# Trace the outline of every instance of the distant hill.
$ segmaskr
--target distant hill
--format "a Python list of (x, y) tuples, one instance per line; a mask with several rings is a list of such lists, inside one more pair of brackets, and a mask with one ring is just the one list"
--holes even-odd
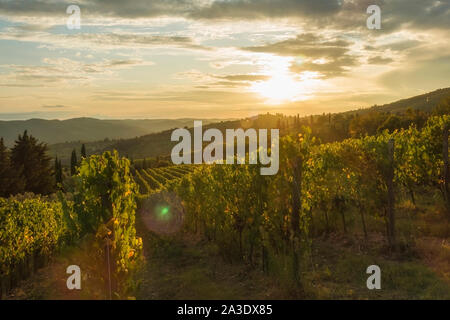
[[(171, 135), (173, 128), (159, 132), (140, 136), (129, 139), (121, 139), (111, 140), (107, 139), (100, 141), (84, 143), (88, 154), (95, 154), (110, 150), (118, 150), (121, 155), (128, 155), (130, 158), (139, 159), (146, 157), (154, 157), (168, 154), (176, 142), (171, 142)], [(57, 156), (62, 160), (63, 164), (68, 164), (70, 160), (70, 154), (74, 148), (79, 156), (81, 150), (82, 142), (70, 142), (68, 143), (61, 143), (50, 145), (50, 153), (52, 157)], [(231, 128), (240, 127), (240, 121), (223, 121), (212, 124), (207, 121), (203, 121), (204, 128), (211, 126), (215, 128)], [(192, 133), (194, 120), (191, 120), (184, 125), (178, 127), (187, 127)]]
[[(85, 143), (86, 149), (88, 154), (96, 154), (106, 151), (117, 150), (121, 155), (136, 159), (141, 159), (147, 157), (168, 156), (172, 149), (178, 142), (171, 142), (171, 135), (173, 131), (172, 129), (129, 139), (107, 140)], [(265, 114), (267, 115), (240, 120), (236, 120), (222, 121), (214, 123), (209, 123), (203, 120), (203, 129), (216, 128), (220, 130), (224, 133), (226, 129), (247, 128), (276, 128), (278, 117), (275, 115)], [(50, 145), (50, 153), (52, 157), (57, 156), (62, 160), (63, 164), (68, 164), (72, 150), (75, 149), (79, 156), (82, 144), (81, 142), (72, 142), (68, 143), (62, 143)], [(193, 138), (193, 130), (194, 120), (186, 125)]]
[[(171, 130), (159, 133), (147, 135), (133, 139), (123, 140), (113, 143), (105, 147), (105, 150), (117, 149), (121, 155), (128, 155), (136, 159), (147, 157), (152, 157), (170, 154), (171, 149), (176, 143), (170, 141)], [(359, 110), (353, 112), (359, 112), (380, 111), (396, 113), (405, 111), (410, 108), (414, 109), (418, 109), (425, 112), (430, 112), (445, 98), (450, 96), (450, 88), (441, 89), (425, 94), (383, 105)], [(277, 124), (278, 116), (265, 114), (247, 119), (232, 121), (225, 121), (207, 126), (204, 124), (205, 130), (209, 127), (217, 128), (223, 132), (227, 128), (233, 129), (242, 127), (243, 128), (248, 126), (254, 128), (275, 128)], [(193, 125), (192, 121), (189, 127)]]
[[(0, 137), (3, 137), (7, 146), (12, 146), (19, 134), (26, 130), (32, 135), (42, 141), (51, 144), (78, 141), (95, 141), (107, 139), (126, 139), (175, 128), (187, 126), (192, 126), (193, 119), (178, 119), (174, 120), (168, 119), (125, 120), (103, 120), (91, 118), (75, 118), (67, 120), (50, 120), (36, 119), (12, 121), (0, 121)], [(203, 123), (211, 123), (221, 121), (216, 119), (207, 119)]]
[[(86, 143), (86, 146), (88, 154), (94, 154), (113, 149), (118, 150), (121, 155), (136, 159), (140, 159), (147, 157), (165, 156), (169, 155), (173, 147), (177, 143), (170, 141), (172, 130), (175, 126), (171, 126), (171, 128), (155, 133), (147, 134), (129, 139), (104, 140)], [(380, 106), (335, 114), (332, 116), (349, 115), (356, 113), (361, 114), (372, 111), (380, 111), (396, 113), (405, 111), (409, 108), (423, 110), (421, 111), (429, 112), (441, 102), (445, 98), (450, 96), (450, 88), (445, 89), (441, 89), (422, 95), (398, 101)], [(216, 123), (209, 121), (203, 121), (204, 129), (211, 127), (217, 128), (222, 131), (226, 129), (243, 128), (249, 127), (256, 128), (277, 128), (279, 116), (277, 115), (264, 114), (246, 119), (240, 120), (221, 121)], [(50, 150), (52, 156), (58, 156), (66, 165), (69, 161), (69, 158), (72, 150), (76, 148), (78, 155), (81, 148), (81, 142), (73, 142), (69, 143), (62, 143), (51, 145)], [(192, 133), (192, 127), (195, 120), (188, 120), (178, 127), (189, 127)]]
[[(117, 150), (122, 155), (128, 155), (135, 159), (141, 159), (145, 157), (152, 157), (169, 155), (172, 149), (178, 142), (171, 142), (171, 135), (173, 130), (169, 130), (158, 133), (147, 135), (133, 139), (130, 139), (118, 141), (106, 147), (105, 150)], [(227, 129), (241, 128), (241, 121), (237, 120), (235, 121), (227, 121), (218, 123), (210, 124), (203, 123), (203, 129), (205, 130), (211, 127), (219, 129), (223, 132)], [(190, 126), (191, 137), (194, 137), (193, 130), (193, 122), (191, 122)]]
[(401, 100), (391, 103), (379, 106), (375, 106), (368, 109), (364, 109), (364, 111), (371, 111), (375, 109), (379, 111), (391, 112), (394, 113), (406, 111), (409, 108), (413, 109), (417, 109), (426, 112), (430, 112), (445, 98), (450, 96), (450, 88), (445, 88), (443, 89), (439, 89), (435, 91), (424, 94)]

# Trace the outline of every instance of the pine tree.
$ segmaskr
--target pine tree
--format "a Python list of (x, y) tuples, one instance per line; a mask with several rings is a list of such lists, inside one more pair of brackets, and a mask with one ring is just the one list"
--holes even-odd
[(15, 145), (11, 151), (11, 167), (14, 175), (13, 179), (13, 188), (16, 194), (18, 192), (32, 192), (36, 194), (48, 194), (54, 191), (54, 184), (53, 171), (51, 165), (51, 158), (47, 155), (48, 149), (47, 145), (43, 143), (39, 143), (37, 139), (30, 135), (29, 136), (25, 129), (23, 136), (19, 135), (18, 140), (15, 141)]
[(82, 160), (83, 158), (87, 158), (87, 156), (85, 144), (82, 144), (81, 151), (81, 156)]
[(71, 168), (71, 176), (76, 175), (77, 171), (77, 165), (78, 165), (76, 152), (75, 148), (72, 152), (71, 157), (70, 170)]

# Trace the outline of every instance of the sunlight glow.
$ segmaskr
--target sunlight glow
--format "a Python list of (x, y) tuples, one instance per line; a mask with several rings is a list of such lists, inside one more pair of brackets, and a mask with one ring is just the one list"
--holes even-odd
[(257, 93), (267, 99), (267, 104), (279, 104), (287, 102), (291, 102), (305, 100), (309, 98), (310, 88), (317, 80), (318, 75), (314, 72), (306, 72), (299, 74), (295, 74), (290, 71), (290, 67), (292, 63), (293, 59), (289, 57), (283, 57), (271, 56), (269, 60), (265, 62), (264, 69), (264, 73), (271, 78), (265, 81), (260, 81), (252, 83), (250, 90)]

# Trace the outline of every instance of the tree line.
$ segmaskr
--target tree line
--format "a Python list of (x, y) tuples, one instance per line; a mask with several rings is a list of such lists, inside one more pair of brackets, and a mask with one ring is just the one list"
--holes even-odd
[[(4, 139), (0, 137), (0, 197), (7, 197), (18, 194), (29, 192), (36, 194), (48, 195), (61, 188), (63, 182), (64, 176), (61, 160), (56, 157), (52, 166), (52, 159), (48, 154), (48, 146), (44, 142), (40, 142), (25, 130), (23, 134), (18, 136), (13, 147), (9, 149), (5, 146)], [(75, 150), (73, 150), (70, 171), (71, 175), (75, 175), (78, 164)], [(83, 144), (81, 151), (81, 157), (86, 159), (86, 150)]]
[(430, 116), (439, 116), (450, 114), (450, 97), (446, 97), (430, 112), (426, 112), (416, 109), (408, 109), (402, 112), (396, 112), (384, 111), (375, 106), (370, 109), (353, 112), (348, 112), (331, 114), (313, 115), (302, 117), (300, 115), (292, 116), (286, 116), (282, 114), (270, 115), (262, 115), (255, 121), (257, 126), (261, 127), (273, 125), (276, 120), (276, 128), (280, 129), (282, 135), (291, 134), (297, 132), (304, 126), (310, 127), (313, 135), (319, 139), (322, 143), (331, 142), (342, 141), (349, 138), (355, 138), (380, 134), (386, 130), (392, 132), (396, 130), (407, 129), (414, 124), (419, 130), (424, 126)]

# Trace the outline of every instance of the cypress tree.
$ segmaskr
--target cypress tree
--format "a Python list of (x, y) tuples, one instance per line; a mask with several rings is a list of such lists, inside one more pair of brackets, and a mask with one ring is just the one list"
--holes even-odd
[(81, 156), (82, 160), (83, 158), (87, 158), (86, 147), (85, 149), (85, 144), (82, 144), (81, 151)]
[(71, 173), (72, 176), (76, 174), (77, 172), (77, 160), (76, 151), (75, 148), (72, 152), (71, 157), (71, 161), (70, 165)]

